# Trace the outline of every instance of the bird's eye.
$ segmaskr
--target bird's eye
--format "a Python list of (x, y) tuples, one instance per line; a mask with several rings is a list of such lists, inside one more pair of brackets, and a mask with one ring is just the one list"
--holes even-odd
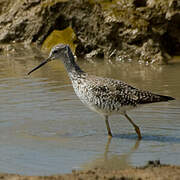
[(56, 50), (52, 51), (56, 54), (58, 51)]

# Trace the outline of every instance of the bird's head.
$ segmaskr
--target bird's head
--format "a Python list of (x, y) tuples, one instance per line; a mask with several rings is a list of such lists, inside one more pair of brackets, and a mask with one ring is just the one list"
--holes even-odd
[(68, 45), (63, 44), (59, 44), (55, 46), (51, 49), (51, 50), (49, 54), (49, 55), (48, 59), (52, 60), (57, 59), (62, 59), (62, 61), (67, 54), (68, 54), (68, 50), (70, 49)]
[(47, 59), (45, 60), (39, 65), (33, 69), (28, 73), (28, 75), (30, 74), (44, 65), (48, 62), (52, 60), (58, 59), (62, 59), (60, 60), (64, 61), (66, 56), (68, 55), (69, 51), (71, 51), (69, 46), (67, 45), (61, 44), (57, 44), (59, 45), (54, 46), (51, 50)]

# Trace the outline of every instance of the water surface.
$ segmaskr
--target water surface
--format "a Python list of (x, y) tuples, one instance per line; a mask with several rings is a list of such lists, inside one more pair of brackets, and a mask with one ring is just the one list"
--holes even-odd
[(30, 175), (46, 175), (71, 172), (74, 169), (85, 169), (97, 167), (112, 169), (119, 169), (127, 167), (143, 165), (149, 160), (159, 160), (163, 163), (177, 164), (180, 165), (180, 120), (180, 57), (176, 62), (169, 65), (157, 66), (140, 64), (131, 62), (117, 62), (113, 64), (101, 61), (90, 63), (79, 61), (78, 64), (86, 71), (92, 74), (122, 80), (141, 89), (150, 90), (156, 93), (173, 96), (177, 99), (174, 101), (147, 105), (138, 109), (133, 110), (128, 113), (136, 123), (140, 126), (143, 138), (139, 143), (134, 130), (131, 125), (124, 117), (117, 115), (111, 117), (110, 122), (114, 137), (110, 141), (108, 138), (104, 121), (102, 117), (86, 108), (75, 95), (65, 69), (60, 61), (51, 62), (28, 77), (27, 72), (40, 63), (42, 59), (38, 59), (35, 54), (23, 51), (22, 55), (12, 57), (0, 55), (0, 158), (0, 172), (16, 173)]

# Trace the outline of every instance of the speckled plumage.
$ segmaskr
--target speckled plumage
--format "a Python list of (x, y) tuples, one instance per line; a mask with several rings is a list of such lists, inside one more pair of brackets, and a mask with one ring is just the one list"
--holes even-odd
[(139, 128), (130, 118), (126, 113), (126, 111), (134, 108), (140, 105), (144, 104), (164, 101), (173, 100), (174, 98), (167, 96), (158, 95), (147, 91), (140, 90), (129, 85), (119, 80), (117, 80), (89, 75), (80, 69), (80, 68), (76, 63), (73, 55), (68, 45), (59, 44), (54, 47), (51, 51), (49, 57), (38, 66), (28, 73), (29, 74), (36, 70), (49, 61), (55, 59), (61, 59), (65, 66), (67, 70), (69, 76), (72, 82), (73, 87), (75, 92), (82, 102), (86, 105), (91, 109), (104, 116), (109, 136), (113, 136), (112, 135), (108, 120), (108, 116), (115, 113), (119, 113), (124, 115), (134, 127), (139, 139), (141, 139), (141, 134)]
[(132, 109), (138, 106), (139, 105), (169, 100), (170, 97), (158, 95), (152, 93), (147, 91), (143, 91), (135, 88), (121, 81), (107, 78), (103, 78), (95, 76), (89, 75), (86, 73), (82, 73), (77, 75), (75, 74), (70, 74), (70, 78), (71, 78), (74, 90), (81, 101), (85, 104), (91, 109), (99, 113), (106, 115), (114, 114), (115, 113), (119, 113), (123, 114), (128, 110)]

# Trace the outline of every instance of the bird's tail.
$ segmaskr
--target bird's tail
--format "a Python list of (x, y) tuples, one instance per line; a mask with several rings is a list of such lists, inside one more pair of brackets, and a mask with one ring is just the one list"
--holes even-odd
[(143, 98), (140, 98), (138, 103), (141, 104), (154, 103), (159, 102), (163, 102), (173, 100), (175, 100), (175, 98), (168, 96), (161, 95), (155, 94), (149, 94), (149, 96), (143, 96)]
[(159, 100), (162, 101), (166, 101), (175, 100), (175, 98), (169, 96), (159, 95)]

